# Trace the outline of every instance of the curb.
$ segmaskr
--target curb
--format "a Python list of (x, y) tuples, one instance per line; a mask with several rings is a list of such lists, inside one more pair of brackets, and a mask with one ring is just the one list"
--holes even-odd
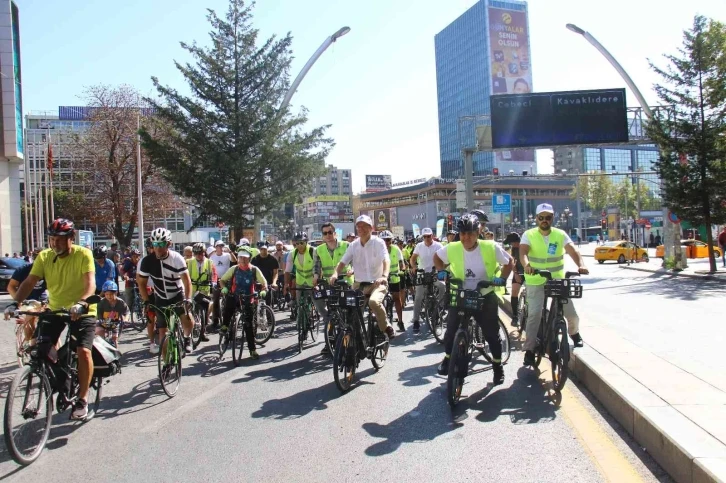
[(649, 273), (660, 275), (665, 275), (675, 277), (682, 277), (694, 279), (699, 280), (704, 280), (715, 281), (720, 282), (726, 284), (726, 277), (715, 276), (709, 275), (701, 275), (684, 273), (676, 272), (652, 270), (643, 268), (632, 267), (628, 266), (622, 266), (618, 268), (628, 270), (632, 270)]
[[(711, 457), (700, 457), (692, 455), (684, 446), (688, 441), (682, 444), (671, 436), (654, 418), (635, 405), (593, 367), (572, 351), (569, 367), (580, 383), (584, 384), (587, 388), (638, 444), (648, 452), (672, 478), (679, 482), (688, 483), (726, 482), (726, 458), (715, 455)], [(511, 317), (511, 301), (500, 299), (499, 308)], [(621, 267), (635, 270), (648, 271), (648, 270)]]

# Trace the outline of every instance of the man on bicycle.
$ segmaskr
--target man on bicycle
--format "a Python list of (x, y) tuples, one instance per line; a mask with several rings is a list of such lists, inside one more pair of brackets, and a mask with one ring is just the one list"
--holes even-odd
[(136, 281), (136, 277), (137, 267), (141, 257), (141, 252), (137, 249), (132, 249), (129, 258), (125, 258), (121, 267), (121, 271), (125, 285), (124, 293), (126, 302), (129, 308), (133, 308), (134, 304)]
[(519, 323), (518, 315), (519, 296), (522, 285), (524, 281), (521, 274), (525, 271), (519, 258), (521, 237), (518, 233), (512, 232), (504, 239), (504, 245), (511, 245), (510, 253), (515, 262), (515, 269), (513, 273), (511, 298), (512, 318), (511, 326), (518, 327)]
[[(60, 218), (53, 221), (47, 229), (50, 248), (42, 251), (34, 262), (30, 274), (20, 286), (14, 298), (17, 303), (23, 302), (41, 279), (45, 279), (48, 289), (50, 310), (70, 309), (72, 323), (70, 324), (71, 336), (77, 345), (79, 392), (79, 400), (73, 405), (72, 419), (85, 419), (88, 414), (87, 401), (88, 391), (93, 375), (92, 349), (96, 325), (95, 320), (97, 309), (96, 304), (89, 305), (85, 300), (96, 292), (94, 259), (91, 250), (73, 244), (75, 232), (73, 221)], [(51, 316), (42, 320), (43, 332), (51, 337), (52, 343), (56, 343), (65, 328), (65, 316)]]
[(405, 268), (402, 251), (392, 243), (393, 239), (393, 234), (390, 230), (385, 230), (380, 233), (380, 238), (384, 240), (389, 254), (391, 267), (390, 272), (391, 273), (389, 285), (389, 290), (392, 296), (398, 319), (398, 328), (402, 333), (405, 329), (402, 318), (403, 306), (400, 294), (402, 288), (401, 273), (405, 272)]
[[(335, 229), (332, 223), (328, 222), (321, 225), (321, 229), (322, 235), (325, 242), (317, 247), (314, 254), (313, 284), (317, 285), (319, 279), (328, 280), (332, 274), (348, 248), (349, 244), (347, 241), (338, 241)], [(325, 327), (327, 326), (329, 319), (326, 300), (322, 298), (313, 300), (316, 309), (322, 318)], [(352, 272), (349, 265), (346, 274), (346, 281), (352, 285), (353, 281)], [(330, 352), (326, 344), (323, 348), (322, 353)]]
[[(163, 340), (166, 334), (168, 322), (163, 309), (185, 301), (186, 307), (175, 309), (182, 322), (184, 341), (184, 349), (187, 354), (192, 352), (191, 335), (193, 324), (191, 318), (186, 314), (191, 302), (191, 280), (186, 262), (181, 254), (169, 248), (172, 242), (171, 232), (163, 227), (153, 230), (150, 237), (153, 248), (153, 254), (144, 257), (137, 272), (137, 281), (139, 288), (139, 294), (147, 306), (150, 302), (146, 288), (148, 280), (153, 280), (154, 300), (154, 309), (156, 316), (156, 325), (159, 331), (159, 341)], [(153, 330), (149, 347), (152, 353), (158, 353), (158, 347), (153, 339)]]
[[(527, 231), (523, 234), (519, 247), (521, 264), (524, 265), (528, 315), (527, 319), (524, 366), (532, 366), (535, 362), (534, 351), (540, 324), (545, 295), (544, 286), (546, 279), (538, 275), (532, 275), (535, 269), (551, 271), (553, 279), (563, 279), (565, 275), (564, 256), (565, 251), (578, 266), (579, 274), (589, 274), (584, 261), (571, 239), (565, 231), (552, 227), (554, 211), (551, 205), (545, 203), (537, 206), (536, 215), (538, 226)], [(572, 300), (568, 300), (568, 304), (563, 304), (563, 313), (568, 323), (568, 331), (576, 347), (583, 347), (583, 340), (579, 333), (579, 319)]]
[[(434, 256), (442, 247), (441, 243), (434, 241), (432, 229), (427, 227), (422, 229), (423, 241), (417, 244), (410, 259), (411, 275), (416, 281), (416, 270), (421, 269), (427, 272), (431, 271), (434, 266)], [(425, 285), (416, 285), (415, 292), (413, 315), (413, 333), (419, 333), (420, 329), (420, 315), (421, 309), (424, 299), (426, 289)], [(443, 282), (437, 281), (434, 284), (434, 290), (437, 294), (439, 304), (443, 303), (445, 288)], [(429, 318), (433, 315), (429, 313)]]
[[(205, 244), (200, 242), (194, 244), (192, 248), (193, 258), (187, 260), (187, 264), (192, 284), (192, 293), (198, 292), (210, 298), (211, 288), (211, 283), (215, 282), (217, 278), (213, 262), (205, 256)], [(208, 302), (205, 310), (206, 320), (201, 321), (200, 341), (206, 342), (210, 340), (206, 337), (206, 330), (209, 320), (209, 305)]]
[[(463, 281), (463, 287), (457, 287), (466, 290), (476, 290), (480, 281), (492, 281), (497, 285), (503, 285), (513, 267), (513, 260), (501, 246), (492, 241), (479, 240), (480, 223), (475, 214), (465, 214), (459, 219), (458, 228), (461, 242), (451, 243), (437, 251), (433, 258), (440, 277), (445, 279), (448, 273), (444, 270), (447, 265), (452, 277)], [(474, 313), (474, 318), (481, 329), (491, 351), (493, 364), (493, 384), (498, 385), (504, 383), (504, 373), (501, 361), (502, 347), (499, 335), (498, 299), (493, 287), (481, 289), (481, 294), (485, 296), (482, 311)], [(458, 313), (453, 309), (448, 312), (446, 333), (444, 338), (445, 356), (438, 368), (438, 375), (448, 375), (448, 367), (455, 334), (458, 329)], [(494, 277), (500, 263), (503, 267), (501, 277)]]
[[(238, 263), (236, 257), (232, 251), (226, 247), (224, 242), (219, 240), (215, 243), (214, 252), (208, 257), (214, 264), (218, 279), (224, 276), (225, 273), (233, 266)], [(214, 327), (218, 327), (221, 319), (220, 298), (221, 293), (219, 287), (216, 287), (213, 292), (212, 303), (213, 308), (212, 311), (213, 313), (212, 318)]]
[[(240, 246), (237, 255), (238, 265), (227, 271), (219, 281), (222, 288), (222, 294), (226, 297), (224, 309), (222, 316), (223, 321), (220, 330), (223, 334), (227, 332), (231, 320), (236, 310), (242, 308), (242, 302), (239, 296), (253, 294), (255, 282), (262, 284), (262, 290), (258, 296), (265, 297), (268, 288), (266, 280), (260, 269), (250, 264), (251, 254), (249, 246)], [(244, 305), (243, 326), (251, 358), (255, 360), (259, 358), (256, 348), (253, 326), (254, 309), (251, 302)], [(231, 287), (227, 286), (231, 283)]]
[[(309, 288), (313, 286), (314, 252), (313, 248), (308, 246), (307, 241), (307, 234), (303, 232), (295, 234), (293, 240), (296, 249), (288, 255), (285, 270), (285, 286), (283, 291), (283, 295), (287, 295), (289, 288), (291, 288), (293, 269), (295, 276), (294, 282), (296, 287), (300, 288), (305, 287)], [(302, 293), (297, 290), (294, 296), (297, 303)]]
[(369, 298), (368, 303), (370, 310), (374, 313), (381, 332), (385, 332), (391, 340), (395, 337), (395, 331), (388, 323), (383, 305), (390, 271), (390, 258), (384, 242), (380, 238), (372, 236), (373, 223), (370, 217), (366, 215), (360, 215), (356, 221), (356, 226), (358, 237), (349, 247), (331, 276), (329, 283), (333, 286), (340, 273), (347, 271), (346, 266), (351, 264), (353, 269), (355, 282), (354, 289), (360, 289)]

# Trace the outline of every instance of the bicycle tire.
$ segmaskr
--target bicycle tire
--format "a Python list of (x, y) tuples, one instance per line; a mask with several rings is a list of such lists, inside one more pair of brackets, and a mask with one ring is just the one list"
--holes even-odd
[[(509, 334), (501, 318), (498, 319), (499, 330), (498, 332), (502, 347), (502, 352), (501, 363), (504, 364), (508, 362), (511, 352), (511, 342)], [(483, 340), (480, 342), (484, 343), (484, 347), (480, 352), (485, 359), (490, 363), (493, 363), (493, 357), (489, 348), (489, 344)], [(477, 331), (477, 338), (481, 335), (479, 331)]]
[[(256, 343), (260, 345), (263, 345), (269, 341), (274, 332), (276, 324), (274, 311), (269, 305), (265, 305), (262, 310), (256, 313), (254, 322), (255, 326), (255, 330), (254, 332)], [(261, 312), (266, 320), (261, 324), (257, 317)], [(266, 330), (261, 331), (261, 327)]]
[(244, 331), (244, 322), (242, 319), (242, 314), (238, 313), (234, 318), (228, 330), (232, 337), (231, 345), (232, 347), (232, 357), (234, 366), (238, 366), (242, 358), (243, 353), (245, 336)]
[[(162, 340), (158, 356), (158, 372), (163, 391), (170, 398), (174, 397), (177, 393), (179, 388), (182, 374), (181, 363), (181, 355), (184, 351), (180, 341), (176, 341), (167, 333)], [(164, 369), (168, 367), (171, 369)]]
[(319, 314), (315, 313), (314, 308), (311, 303), (310, 314), (308, 318), (308, 330), (310, 334), (312, 342), (316, 342), (316, 334), (318, 327), (317, 323), (319, 318)]
[(526, 332), (526, 328), (527, 322), (528, 310), (526, 300), (526, 288), (523, 288), (520, 296), (518, 302), (518, 309), (517, 313), (518, 315), (519, 329), (520, 335)]
[(371, 361), (375, 370), (377, 371), (383, 368), (386, 362), (387, 356), (389, 350), (390, 344), (389, 338), (385, 333), (381, 332), (379, 327), (376, 325), (372, 328), (374, 345), (371, 357)]
[(16, 358), (19, 368), (21, 368), (28, 364), (30, 360), (30, 355), (25, 351), (24, 344), (25, 339), (24, 324), (16, 324)]
[[(4, 423), (4, 437), (6, 446), (13, 460), (22, 466), (26, 466), (34, 462), (42, 453), (47, 442), (51, 426), (53, 411), (52, 392), (48, 378), (41, 370), (34, 366), (26, 365), (14, 378), (8, 392), (5, 406)], [(20, 388), (26, 395), (29, 391), (29, 387), (32, 383), (31, 374), (36, 374), (39, 382), (38, 403), (36, 410), (40, 411), (40, 406), (45, 406), (45, 414), (43, 418), (38, 418), (36, 422), (41, 423), (45, 426), (38, 425), (41, 431), (37, 432), (39, 437), (37, 443), (31, 447), (31, 451), (25, 452), (20, 448), (13, 437), (13, 409), (16, 403), (14, 393)], [(24, 413), (22, 417), (23, 421), (28, 421)], [(47, 396), (43, 400), (44, 392)], [(35, 415), (32, 419), (36, 421)]]
[(333, 355), (333, 368), (335, 384), (342, 393), (349, 392), (355, 377), (357, 361), (355, 360), (357, 352), (355, 337), (353, 331), (349, 328), (340, 331), (336, 339), (335, 348)]
[(434, 326), (432, 331), (435, 339), (438, 343), (443, 344), (445, 336), (446, 328), (446, 319), (448, 316), (446, 309), (436, 306), (436, 319), (432, 325)]
[(555, 349), (550, 357), (553, 387), (557, 393), (561, 392), (567, 382), (569, 374), (569, 368), (570, 350), (566, 323), (561, 319), (555, 326), (553, 341), (553, 349)]
[(225, 353), (228, 348), (229, 344), (229, 334), (232, 327), (228, 327), (226, 333), (219, 329), (218, 336), (218, 351), (220, 359), (223, 358)]
[(201, 331), (203, 320), (206, 315), (203, 308), (199, 306), (195, 306), (190, 315), (192, 319), (192, 330), (191, 335), (193, 347), (196, 349), (201, 342)]
[(91, 419), (97, 414), (100, 407), (100, 402), (102, 397), (103, 379), (102, 377), (94, 377), (91, 382), (87, 398), (87, 401), (89, 401), (89, 410), (87, 418), (83, 421), (87, 421)]
[(330, 354), (334, 354), (335, 344), (339, 330), (339, 316), (336, 310), (329, 312), (329, 319), (326, 325), (325, 334), (325, 342)]
[(307, 319), (307, 315), (306, 311), (299, 311), (298, 314), (297, 324), (298, 338), (298, 353), (301, 353), (303, 349), (304, 341), (306, 337), (307, 327), (308, 325), (306, 319)]
[(424, 294), (423, 307), (420, 315), (422, 319), (423, 318), (430, 330), (433, 334), (433, 327), (431, 321), (431, 317), (429, 311), (430, 301), (429, 303), (428, 297)]
[(447, 379), (447, 400), (452, 409), (459, 403), (466, 375), (468, 371), (469, 355), (469, 344), (466, 333), (458, 330), (454, 340), (453, 349), (450, 358)]

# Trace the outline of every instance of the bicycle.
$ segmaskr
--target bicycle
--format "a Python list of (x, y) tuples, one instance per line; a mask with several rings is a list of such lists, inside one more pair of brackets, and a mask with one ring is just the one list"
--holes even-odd
[(138, 285), (134, 284), (133, 299), (132, 303), (129, 306), (130, 322), (129, 326), (135, 328), (139, 333), (146, 329), (148, 322), (148, 317), (144, 310), (143, 302), (139, 294)]
[(334, 349), (336, 339), (340, 328), (341, 318), (339, 310), (339, 298), (340, 290), (337, 286), (340, 281), (336, 281), (336, 287), (330, 287), (324, 280), (320, 280), (313, 293), (313, 299), (318, 299), (325, 298), (328, 312), (328, 321), (325, 327), (325, 341), (328, 351), (332, 356)]
[[(57, 412), (61, 413), (72, 407), (78, 399), (80, 388), (78, 377), (78, 364), (76, 352), (70, 348), (71, 336), (68, 328), (64, 345), (58, 351), (50, 337), (43, 334), (43, 325), (40, 321), (59, 315), (64, 316), (63, 322), (67, 325), (71, 325), (70, 312), (65, 309), (52, 311), (48, 310), (40, 313), (29, 311), (16, 311), (16, 315), (37, 316), (39, 321), (36, 345), (32, 346), (29, 351), (29, 361), (15, 376), (8, 391), (5, 407), (4, 420), (4, 437), (6, 446), (13, 460), (24, 466), (31, 464), (40, 456), (48, 440), (52, 420), (53, 406), (53, 395), (57, 393), (55, 408)], [(88, 414), (81, 422), (86, 422), (93, 418), (99, 408), (102, 390), (103, 377), (93, 376), (87, 397), (89, 403)], [(86, 301), (90, 304), (96, 304), (101, 298), (97, 296), (91, 296)], [(12, 413), (17, 405), (20, 409), (19, 414)], [(20, 425), (19, 429), (14, 429), (16, 422)], [(38, 389), (33, 390), (35, 383)]]
[(417, 270), (416, 275), (416, 285), (425, 285), (425, 291), (424, 298), (422, 306), (421, 316), (426, 322), (438, 343), (443, 344), (446, 328), (446, 318), (447, 316), (446, 309), (439, 304), (437, 294), (437, 290), (434, 285), (437, 275), (435, 269), (431, 271)]
[[(569, 374), (570, 347), (569, 345), (567, 324), (563, 315), (563, 306), (571, 299), (582, 297), (582, 288), (580, 280), (570, 278), (580, 276), (579, 272), (565, 272), (565, 279), (553, 279), (550, 271), (534, 269), (534, 275), (539, 275), (547, 279), (544, 286), (545, 292), (540, 325), (537, 337), (537, 344), (534, 351), (535, 355), (535, 367), (539, 367), (543, 356), (546, 354), (551, 363), (553, 386), (556, 392), (560, 393), (566, 384)], [(547, 303), (548, 298), (552, 299), (548, 310)]]
[(272, 290), (272, 297), (271, 304), (273, 308), (280, 312), (284, 311), (288, 305), (286, 298), (282, 294), (282, 281), (279, 279), (277, 285), (269, 288)]
[[(450, 406), (454, 408), (459, 402), (465, 378), (468, 374), (469, 365), (476, 349), (489, 363), (493, 362), (491, 353), (487, 351), (488, 344), (484, 343), (484, 337), (481, 329), (474, 318), (474, 313), (482, 310), (483, 304), (486, 296), (481, 294), (479, 290), (496, 286), (490, 281), (479, 281), (476, 290), (455, 289), (452, 295), (449, 286), (447, 288), (450, 310), (455, 310), (459, 325), (455, 335), (449, 362), (447, 381), (447, 398)], [(508, 361), (511, 350), (507, 330), (503, 330), (506, 335), (506, 348), (502, 345), (502, 365)], [(449, 279), (448, 284), (456, 286), (462, 286), (464, 281), (457, 279)], [(503, 324), (500, 318), (500, 340)]]
[[(362, 291), (348, 289), (345, 281), (338, 280), (337, 283), (342, 285), (338, 298), (338, 305), (341, 312), (341, 326), (335, 342), (335, 350), (333, 354), (333, 365), (334, 379), (337, 387), (342, 393), (346, 393), (351, 387), (356, 371), (361, 359), (366, 358), (371, 359), (373, 367), (377, 371), (384, 367), (390, 345), (388, 335), (381, 331), (373, 314), (369, 311), (367, 317), (367, 324), (363, 324), (363, 309), (368, 299)], [(362, 288), (371, 284), (361, 284)]]
[(519, 296), (517, 312), (517, 319), (519, 326), (519, 334), (520, 336), (525, 333), (526, 329), (528, 312), (526, 300), (527, 298), (527, 294), (526, 287), (522, 285)]
[(237, 366), (241, 360), (242, 356), (245, 338), (244, 329), (245, 322), (243, 318), (245, 310), (248, 305), (251, 305), (254, 311), (254, 304), (253, 299), (259, 296), (259, 292), (257, 290), (250, 294), (242, 294), (237, 296), (240, 302), (240, 306), (235, 312), (230, 323), (227, 333), (233, 335), (232, 340), (232, 356), (234, 365)]
[[(260, 297), (257, 302), (256, 310), (255, 310), (253, 318), (253, 330), (255, 338), (257, 344), (262, 345), (266, 344), (273, 335), (276, 325), (275, 315), (271, 306), (267, 305), (266, 301), (264, 297)], [(258, 293), (262, 288), (261, 284), (255, 283), (255, 289)]]
[(193, 289), (195, 286), (196, 290), (192, 298), (193, 305), (190, 311), (190, 315), (192, 319), (193, 326), (192, 331), (192, 340), (193, 348), (196, 349), (201, 342), (201, 337), (202, 333), (206, 333), (207, 325), (207, 316), (210, 305), (212, 301), (211, 296), (198, 290), (202, 287), (208, 287), (212, 288), (212, 282), (192, 282)]
[(298, 353), (301, 353), (309, 332), (312, 341), (315, 342), (315, 334), (317, 330), (317, 323), (319, 316), (315, 313), (311, 295), (313, 291), (313, 287), (295, 287), (289, 290), (292, 290), (303, 292), (295, 305), (296, 309), (296, 315), (298, 338)]
[(116, 348), (118, 348), (117, 340), (115, 343), (113, 340), (113, 335), (117, 328), (122, 324), (122, 320), (105, 319), (103, 320), (99, 320), (97, 326), (102, 329), (101, 337)]
[(188, 313), (188, 311), (183, 301), (178, 303), (162, 308), (154, 307), (157, 311), (162, 313), (167, 322), (167, 331), (160, 344), (160, 348), (158, 356), (158, 372), (163, 391), (167, 396), (171, 398), (175, 396), (178, 390), (182, 376), (182, 366), (181, 361), (185, 356), (183, 343), (184, 339), (180, 318), (176, 310), (181, 309)]
[[(34, 300), (26, 300), (23, 305), (28, 308), (27, 312), (34, 312), (35, 316), (20, 316), (15, 318), (14, 329), (14, 335), (16, 351), (16, 359), (20, 369), (29, 362), (30, 358), (28, 351), (30, 344), (30, 339), (26, 339), (26, 330), (32, 329), (31, 321), (37, 314), (43, 306), (41, 302)], [(10, 313), (6, 312), (6, 321), (11, 317)]]

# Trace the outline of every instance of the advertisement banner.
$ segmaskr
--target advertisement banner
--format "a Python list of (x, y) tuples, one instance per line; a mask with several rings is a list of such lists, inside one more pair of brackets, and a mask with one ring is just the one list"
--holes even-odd
[(390, 230), (390, 209), (383, 209), (381, 210), (375, 210), (375, 217), (373, 220), (375, 226), (375, 230), (379, 232), (385, 230)]
[(343, 240), (343, 232), (342, 228), (336, 228), (335, 230), (336, 232), (337, 240)]
[(420, 229), (419, 225), (414, 223), (413, 225), (412, 223), (412, 229), (414, 237), (416, 238), (420, 236)]
[(393, 226), (391, 231), (393, 232), (394, 236), (403, 239), (405, 235), (405, 233), (404, 226)]
[[(523, 11), (489, 7), (488, 11), (489, 25), (489, 35), (491, 66), (491, 94), (506, 94), (513, 93), (520, 94), (532, 92), (532, 80), (527, 12)], [(495, 167), (499, 167), (502, 162), (510, 161), (535, 162), (535, 150), (516, 150), (495, 152)]]
[(366, 175), (366, 193), (373, 193), (383, 191), (391, 188), (392, 182), (390, 175)]
[(443, 219), (438, 219), (436, 223), (436, 236), (437, 238), (442, 239), (443, 232), (445, 220)]

